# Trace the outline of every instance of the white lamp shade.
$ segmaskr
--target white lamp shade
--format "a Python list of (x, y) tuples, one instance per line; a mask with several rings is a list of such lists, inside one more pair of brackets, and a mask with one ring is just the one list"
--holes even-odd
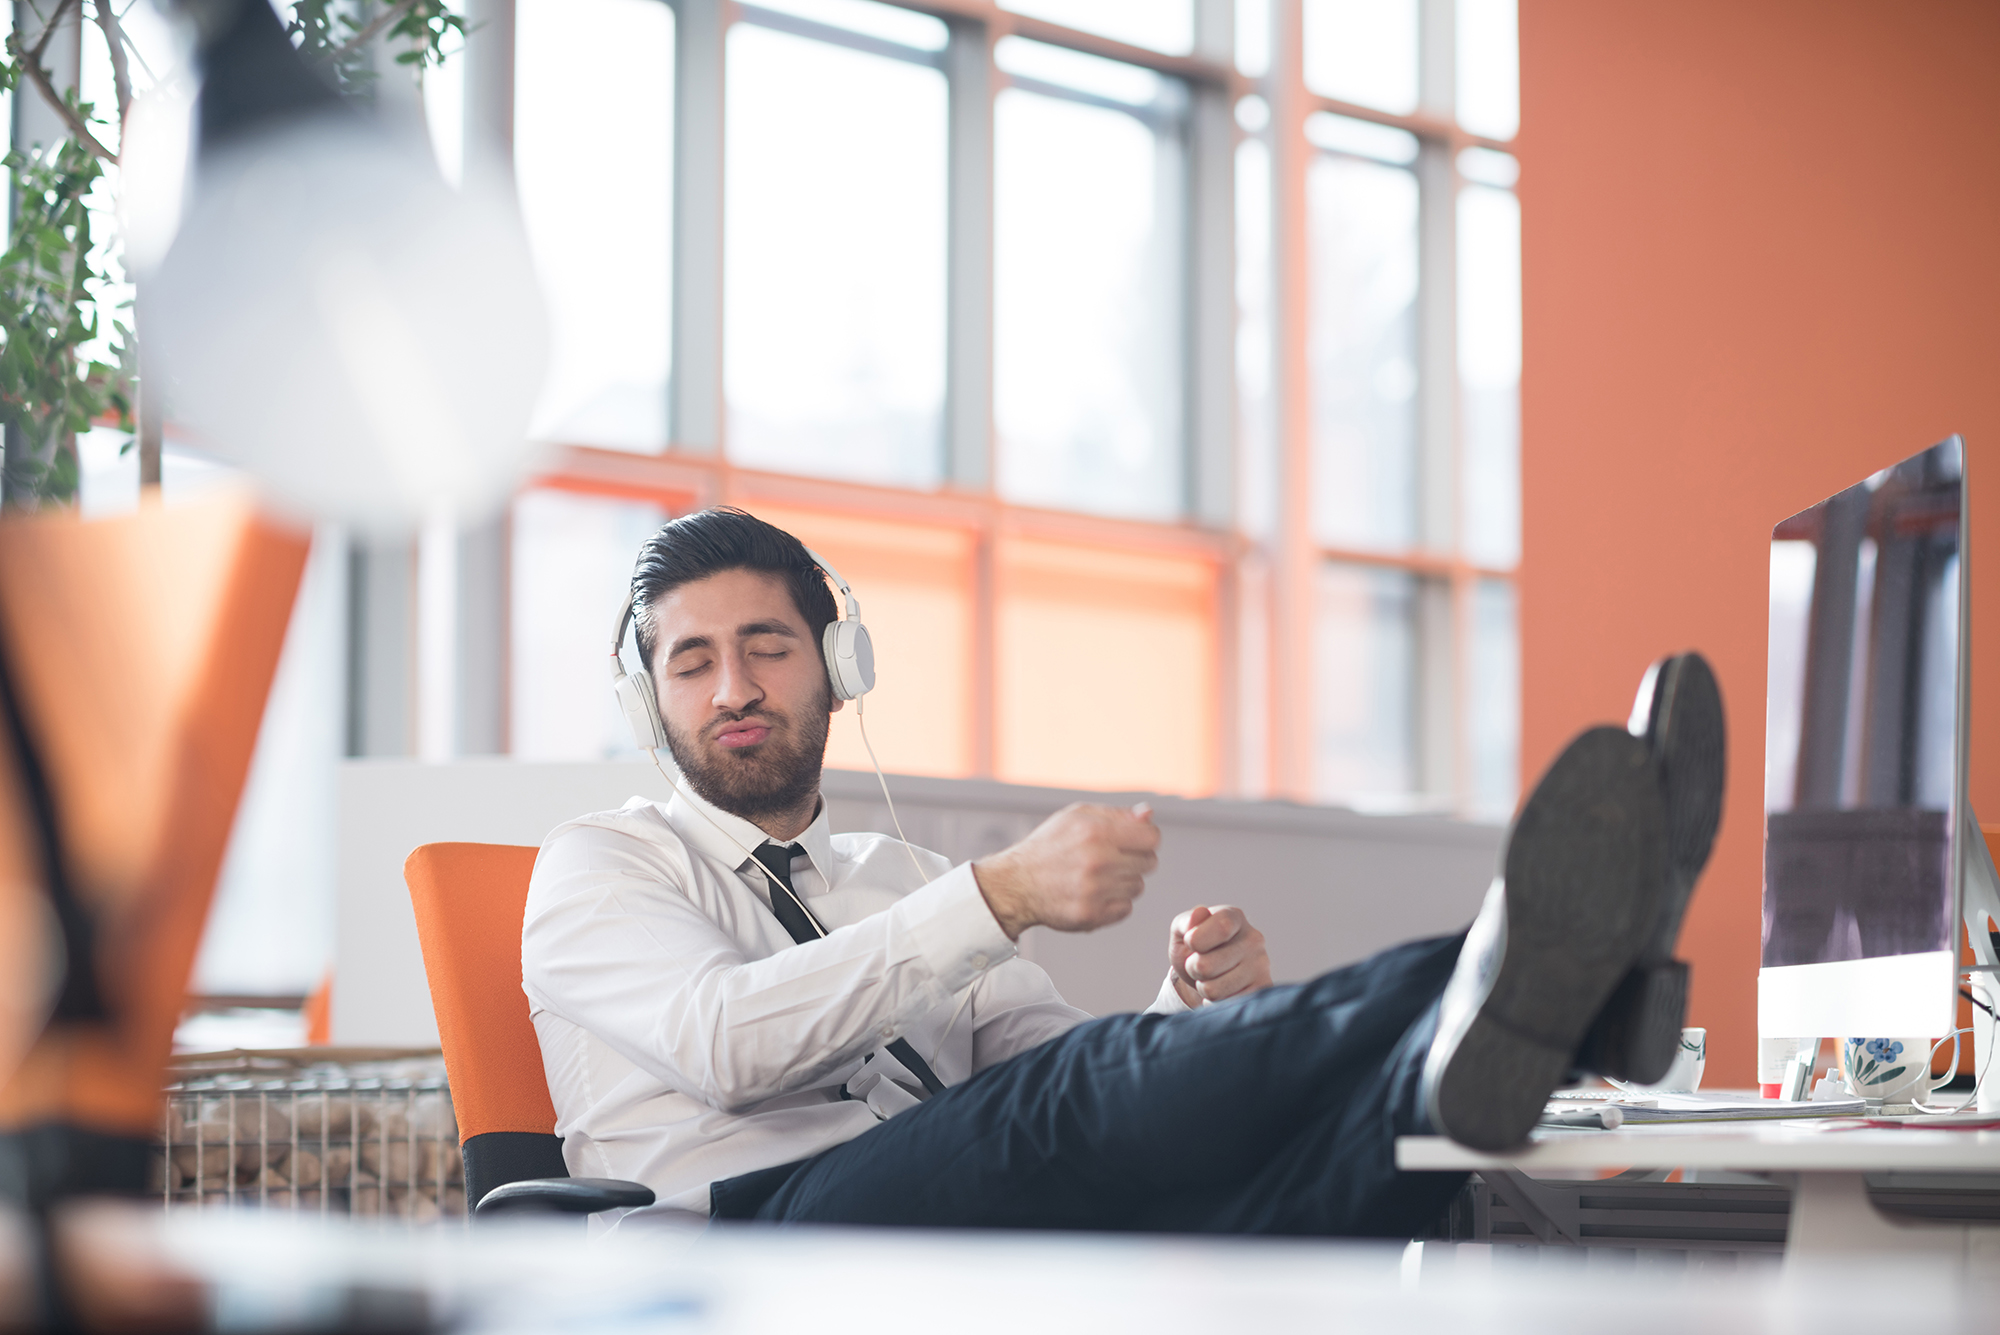
[(396, 138), (368, 122), (330, 115), (299, 121), (203, 156), (178, 234), (147, 291), (149, 356), (164, 378), (170, 419), (195, 435), (198, 447), (255, 475), (278, 506), (304, 518), (337, 520), (371, 532), (406, 532), (439, 513), (470, 523), (499, 508), (530, 461), (526, 430), (547, 362), (546, 319), (525, 239), (510, 199), (496, 191), (460, 193), (444, 183), (421, 140)]

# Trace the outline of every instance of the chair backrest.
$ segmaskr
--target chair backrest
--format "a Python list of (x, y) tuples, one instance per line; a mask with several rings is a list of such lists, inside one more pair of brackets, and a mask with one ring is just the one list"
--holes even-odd
[(493, 1187), (522, 1178), (565, 1176), (541, 1053), (521, 983), (521, 938), (526, 897), (537, 849), (524, 846), (463, 843), (422, 845), (407, 857), (405, 869), (466, 1164), (469, 1206)]

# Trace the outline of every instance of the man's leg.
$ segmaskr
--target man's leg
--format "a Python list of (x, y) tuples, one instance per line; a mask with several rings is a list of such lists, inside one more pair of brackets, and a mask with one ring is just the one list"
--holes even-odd
[(1437, 1218), (1468, 1177), (1464, 1172), (1403, 1172), (1394, 1167), (1395, 1138), (1429, 1126), (1413, 1126), (1425, 1060), (1436, 1031), (1436, 1010), (1429, 1008), (1405, 1034), (1380, 1067), (1378, 1098), (1355, 1097), (1307, 1124), (1253, 1177), (1240, 1183), (1220, 1199), (1169, 1200), (1156, 1218), (1158, 1227), (1174, 1231), (1249, 1234), (1368, 1236), (1407, 1239), (1421, 1232)]
[(894, 1225), (1259, 1231), (1377, 1234), (1432, 1197), (1441, 1205), (1461, 1179), (1426, 1184), (1392, 1169), (1393, 1137), (1423, 1129), (1416, 1077), (1461, 937), (1409, 943), (1306, 984), (1273, 988), (1238, 1001), (1178, 1016), (1126, 1015), (1101, 1018), (989, 1070), (850, 1142), (804, 1163), (755, 1212), (761, 1219)]
[(1299, 987), (1279, 988), (1181, 1017), (1125, 1016), (1094, 1022), (980, 1076), (856, 1140), (797, 1167), (716, 1185), (718, 1216), (862, 1223), (1109, 1228), (1163, 1227), (1406, 1235), (1454, 1183), (1418, 1181), (1392, 1167), (1396, 1135), (1434, 1129), (1476, 1148), (1505, 1149), (1525, 1140), (1596, 1016), (1664, 914), (1679, 915), (1663, 894), (1665, 803), (1658, 766), (1644, 742), (1617, 728), (1582, 733), (1539, 781), (1510, 831), (1504, 869), (1467, 936), (1406, 945)]

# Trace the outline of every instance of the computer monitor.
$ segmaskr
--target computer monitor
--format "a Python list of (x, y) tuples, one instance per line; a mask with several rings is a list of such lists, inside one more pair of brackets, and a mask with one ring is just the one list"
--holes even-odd
[(1956, 435), (1776, 524), (1771, 541), (1762, 956), (1759, 980), (1759, 1033), (1766, 1036), (1946, 1036), (1956, 1024), (1959, 934), (1968, 858), (1986, 858), (1967, 804), (1968, 613), (1966, 591), (1967, 494), (1963, 443)]

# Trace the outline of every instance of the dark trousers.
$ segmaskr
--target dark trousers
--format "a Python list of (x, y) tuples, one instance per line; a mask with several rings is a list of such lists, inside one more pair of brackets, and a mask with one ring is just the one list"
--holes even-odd
[(1399, 1172), (1394, 1165), (1393, 1140), (1426, 1131), (1418, 1080), (1436, 1022), (1437, 1002), (1464, 938), (1454, 936), (1406, 944), (1314, 980), (1179, 1015), (1124, 1014), (1098, 1019), (993, 1067), (856, 1138), (810, 1159), (718, 1182), (710, 1193), (715, 1217), (785, 1222), (1410, 1237), (1436, 1219), (1466, 1175)]

